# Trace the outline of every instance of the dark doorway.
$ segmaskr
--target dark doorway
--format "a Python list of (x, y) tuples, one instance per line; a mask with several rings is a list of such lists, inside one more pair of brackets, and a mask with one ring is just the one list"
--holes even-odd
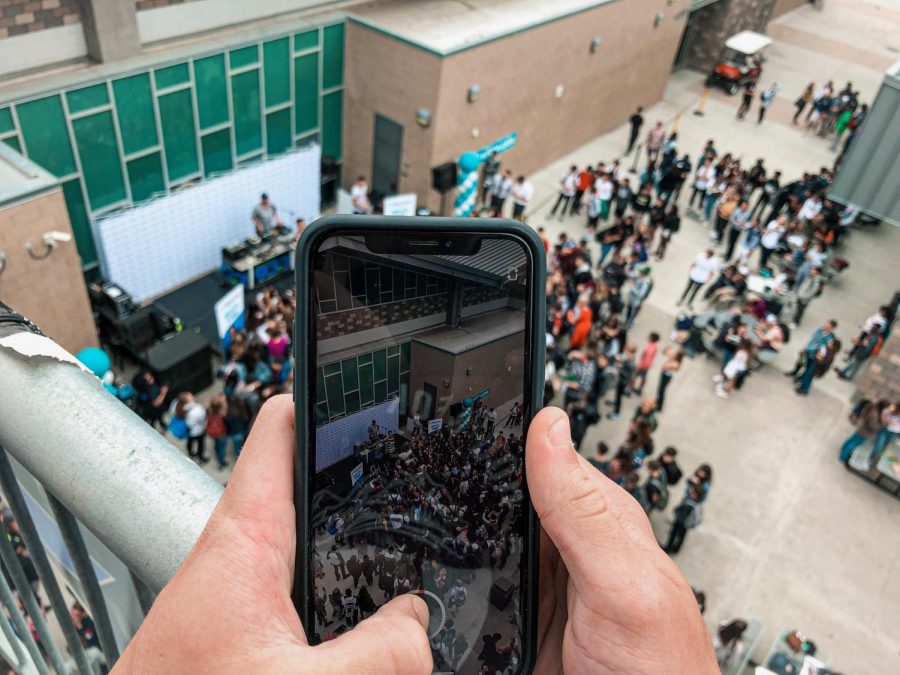
[(437, 389), (435, 385), (425, 382), (423, 385), (424, 393), (422, 421), (423, 426), (427, 426), (427, 421), (435, 418), (436, 405), (437, 401)]
[(373, 159), (371, 185), (372, 190), (384, 196), (396, 194), (398, 190), (402, 148), (403, 126), (388, 117), (376, 113), (374, 124)]
[(699, 22), (700, 24), (698, 11), (694, 11), (688, 17), (685, 26), (673, 65), (673, 69), (689, 67), (687, 61), (693, 45)]

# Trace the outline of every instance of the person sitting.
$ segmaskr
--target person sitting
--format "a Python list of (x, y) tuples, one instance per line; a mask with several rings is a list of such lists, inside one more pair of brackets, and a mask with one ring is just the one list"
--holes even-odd
[(377, 440), (379, 436), (379, 426), (376, 420), (372, 420), (372, 422), (369, 426), (367, 431), (368, 435), (369, 441), (372, 442)]

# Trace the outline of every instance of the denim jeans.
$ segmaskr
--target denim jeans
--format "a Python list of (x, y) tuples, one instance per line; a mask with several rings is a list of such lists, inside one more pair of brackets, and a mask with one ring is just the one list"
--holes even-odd
[(243, 434), (238, 433), (216, 439), (214, 439), (214, 448), (216, 456), (220, 466), (226, 464), (227, 460), (227, 449), (228, 441), (231, 440), (235, 457), (236, 460), (240, 454), (244, 440)]
[(855, 432), (845, 441), (841, 448), (839, 456), (840, 461), (845, 462), (849, 461), (855, 449), (864, 443), (867, 439), (859, 433)]
[(815, 373), (817, 369), (817, 362), (814, 355), (808, 355), (807, 365), (801, 377), (801, 381), (799, 386), (799, 390), (806, 394), (810, 390)]
[(718, 200), (718, 194), (707, 194), (704, 209), (704, 217), (706, 221), (710, 220), (712, 216), (713, 208)]
[(873, 449), (870, 455), (870, 461), (877, 461), (877, 460), (890, 443), (894, 441), (898, 435), (896, 432), (893, 432), (886, 428), (882, 428), (878, 433), (875, 439)]

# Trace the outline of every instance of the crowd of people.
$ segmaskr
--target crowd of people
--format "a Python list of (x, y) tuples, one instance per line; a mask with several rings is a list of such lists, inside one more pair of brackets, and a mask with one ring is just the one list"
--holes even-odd
[(147, 422), (168, 432), (175, 438), (186, 442), (189, 456), (202, 465), (209, 461), (206, 440), (210, 439), (220, 470), (229, 466), (229, 447), (236, 461), (252, 423), (265, 400), (277, 394), (292, 390), (293, 362), (291, 345), (296, 303), (294, 292), (290, 289), (281, 292), (271, 285), (262, 290), (247, 304), (243, 329), (231, 329), (225, 364), (219, 372), (223, 386), (206, 407), (195, 400), (195, 392), (174, 392), (150, 370), (142, 370), (134, 377), (133, 384), (136, 394), (136, 410)]
[[(437, 598), (447, 610), (443, 626), (436, 627), (430, 643), (437, 669), (455, 669), (463, 660), (478, 659), (482, 672), (502, 673), (521, 656), (517, 624), (519, 603), (515, 595), (501, 611), (488, 608), (488, 595), (493, 581), (502, 575), (516, 581), (523, 543), (523, 494), (519, 487), (524, 458), (520, 422), (513, 411), (507, 424), (495, 424), (485, 400), (479, 401), (467, 427), (452, 431), (448, 425), (430, 435), (419, 429), (410, 439), (397, 443), (395, 452), (368, 465), (361, 481), (347, 498), (321, 508), (315, 536), (316, 634), (319, 640), (333, 639), (393, 597), (411, 591)], [(463, 611), (470, 597), (478, 598), (471, 613)]]

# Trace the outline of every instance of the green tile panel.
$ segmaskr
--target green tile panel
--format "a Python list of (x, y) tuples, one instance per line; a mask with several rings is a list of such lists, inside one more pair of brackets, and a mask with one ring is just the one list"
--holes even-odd
[(127, 196), (120, 160), (120, 154), (115, 135), (113, 116), (109, 110), (72, 120), (72, 125), (81, 164), (82, 174), (86, 188), (91, 209), (97, 210), (125, 200)]
[(109, 103), (109, 98), (106, 83), (93, 85), (67, 92), (66, 97), (69, 113), (72, 114), (77, 113), (106, 105)]
[(290, 44), (288, 38), (285, 38), (264, 43), (263, 50), (264, 101), (267, 108), (277, 105), (290, 102)]
[(337, 24), (325, 28), (323, 32), (323, 88), (326, 89), (343, 85), (344, 55), (344, 24)]
[(205, 175), (209, 176), (215, 173), (227, 171), (233, 169), (231, 146), (231, 135), (229, 129), (224, 129), (203, 136), (201, 141)]
[(313, 130), (318, 127), (319, 121), (318, 95), (319, 90), (318, 53), (313, 53), (295, 58), (295, 67), (294, 71), (295, 83), (295, 132), (299, 134)]
[(61, 100), (59, 94), (16, 105), (16, 111), (25, 149), (29, 158), (56, 176), (63, 176), (76, 172), (76, 167), (65, 119)]
[(267, 114), (266, 119), (267, 148), (267, 154), (270, 156), (278, 155), (292, 147), (291, 118), (291, 110), (287, 108), (282, 110)]
[(13, 135), (3, 139), (3, 142), (17, 152), (21, 153), (22, 149), (18, 137)]
[(194, 68), (195, 83), (200, 127), (203, 129), (229, 121), (225, 55), (221, 54), (194, 61)]
[(166, 191), (161, 155), (158, 151), (132, 160), (127, 163), (128, 176), (133, 202), (143, 201)]
[(191, 90), (182, 90), (160, 96), (158, 100), (161, 126), (166, 157), (166, 167), (170, 183), (199, 172), (192, 104)]
[(316, 29), (294, 35), (294, 51), (301, 51), (316, 48), (319, 46), (319, 33), (318, 29)]
[(190, 78), (190, 73), (188, 63), (182, 63), (155, 70), (154, 73), (155, 84), (157, 89), (162, 89), (177, 86), (189, 82)]
[(149, 74), (144, 73), (113, 81), (112, 85), (120, 131), (125, 154), (130, 154), (157, 146), (159, 142), (153, 105), (152, 93)]
[(258, 45), (254, 45), (229, 51), (229, 61), (231, 69), (236, 69), (253, 64), (258, 63), (259, 60)]
[(90, 223), (84, 199), (80, 180), (76, 178), (62, 184), (63, 195), (64, 195), (78, 253), (84, 265), (95, 263), (97, 259), (96, 251), (91, 232)]
[(11, 109), (12, 108), (7, 107), (3, 108), (0, 108), (0, 134), (2, 134), (14, 131), (15, 127)]
[(330, 156), (340, 160), (342, 145), (342, 91), (337, 91), (322, 97), (322, 114), (321, 137), (322, 152), (323, 156)]
[(234, 126), (236, 153), (238, 157), (263, 147), (261, 122), (259, 71), (252, 70), (232, 76), (232, 106), (234, 118)]

